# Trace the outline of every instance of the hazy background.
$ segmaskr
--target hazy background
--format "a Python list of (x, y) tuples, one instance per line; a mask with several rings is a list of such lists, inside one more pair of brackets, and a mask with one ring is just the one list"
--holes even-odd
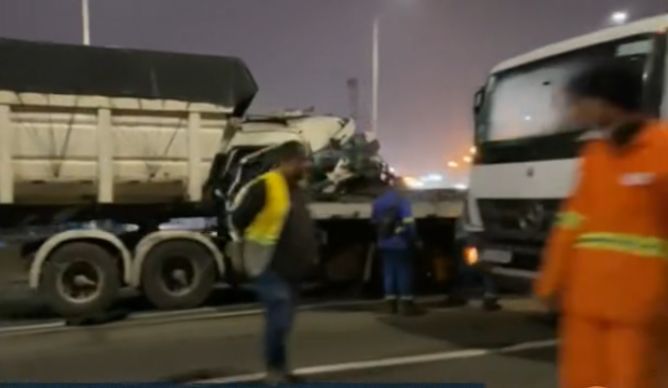
[[(91, 0), (91, 39), (94, 45), (140, 48), (240, 56), (249, 64), (260, 86), (260, 93), (253, 107), (254, 112), (267, 112), (285, 108), (315, 107), (320, 112), (347, 115), (351, 109), (346, 82), (351, 77), (359, 78), (361, 97), (361, 128), (368, 128), (370, 97), (372, 20), (381, 17), (381, 89), (380, 136), (386, 158), (403, 172), (417, 174), (444, 169), (446, 159), (463, 154), (471, 142), (471, 100), (475, 88), (483, 83), (487, 72), (494, 64), (506, 58), (541, 45), (604, 27), (613, 11), (626, 9), (633, 19), (668, 11), (668, 0)], [(81, 20), (78, 0), (0, 0), (0, 37), (75, 43), (81, 42)]]

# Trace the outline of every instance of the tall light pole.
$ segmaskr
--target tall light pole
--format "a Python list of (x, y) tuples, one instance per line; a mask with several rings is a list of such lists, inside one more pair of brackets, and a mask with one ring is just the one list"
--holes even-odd
[[(371, 132), (377, 136), (379, 127), (379, 105), (380, 95), (379, 91), (380, 87), (380, 42), (381, 44), (380, 24), (385, 12), (381, 11), (373, 20), (372, 42), (372, 98), (371, 121)], [(403, 6), (411, 6), (416, 2), (414, 1), (408, 2), (407, 0), (403, 0), (400, 2), (396, 1)]]
[(90, 45), (90, 21), (89, 4), (89, 0), (81, 0), (81, 6), (82, 28), (82, 35), (83, 45), (88, 46)]
[(377, 137), (378, 133), (379, 111), (379, 86), (380, 54), (380, 18), (376, 17), (373, 22), (372, 43), (372, 101), (371, 124), (371, 132)]
[(359, 83), (358, 78), (349, 78), (347, 82), (349, 97), (350, 111), (350, 115), (355, 121), (359, 123)]

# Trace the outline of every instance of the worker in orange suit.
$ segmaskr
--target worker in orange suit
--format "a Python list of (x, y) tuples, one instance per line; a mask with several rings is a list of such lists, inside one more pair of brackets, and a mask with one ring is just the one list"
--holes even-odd
[(637, 63), (618, 63), (595, 66), (581, 72), (570, 81), (566, 89), (569, 116), (574, 124), (593, 129), (583, 150), (578, 183), (572, 195), (564, 205), (547, 246), (541, 272), (534, 287), (537, 296), (561, 312), (560, 387), (581, 388), (599, 386), (610, 388), (668, 388), (668, 357), (665, 349), (668, 336), (668, 126), (654, 118), (646, 105), (648, 94), (643, 75)]

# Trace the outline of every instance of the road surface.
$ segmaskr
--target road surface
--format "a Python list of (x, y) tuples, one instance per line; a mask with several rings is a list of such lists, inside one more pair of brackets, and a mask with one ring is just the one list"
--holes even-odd
[[(401, 318), (376, 315), (365, 303), (346, 307), (316, 309), (300, 312), (292, 343), (293, 366), (310, 381), (339, 382), (484, 382), (489, 387), (555, 387), (555, 344), (553, 327), (537, 319), (535, 307), (526, 300), (506, 301), (506, 311), (486, 314), (475, 307), (452, 310), (435, 309), (419, 318)], [(252, 381), (261, 377), (262, 365), (259, 355), (262, 320), (260, 315), (218, 315), (190, 318), (123, 321), (102, 326), (61, 328), (41, 332), (0, 334), (0, 381), (75, 382), (201, 381), (225, 382)]]

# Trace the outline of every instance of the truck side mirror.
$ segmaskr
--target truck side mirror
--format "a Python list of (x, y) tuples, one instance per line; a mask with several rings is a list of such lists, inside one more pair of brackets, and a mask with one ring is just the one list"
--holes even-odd
[(485, 91), (485, 90), (484, 86), (478, 89), (474, 95), (474, 101), (473, 110), (475, 115), (478, 115), (484, 103)]

